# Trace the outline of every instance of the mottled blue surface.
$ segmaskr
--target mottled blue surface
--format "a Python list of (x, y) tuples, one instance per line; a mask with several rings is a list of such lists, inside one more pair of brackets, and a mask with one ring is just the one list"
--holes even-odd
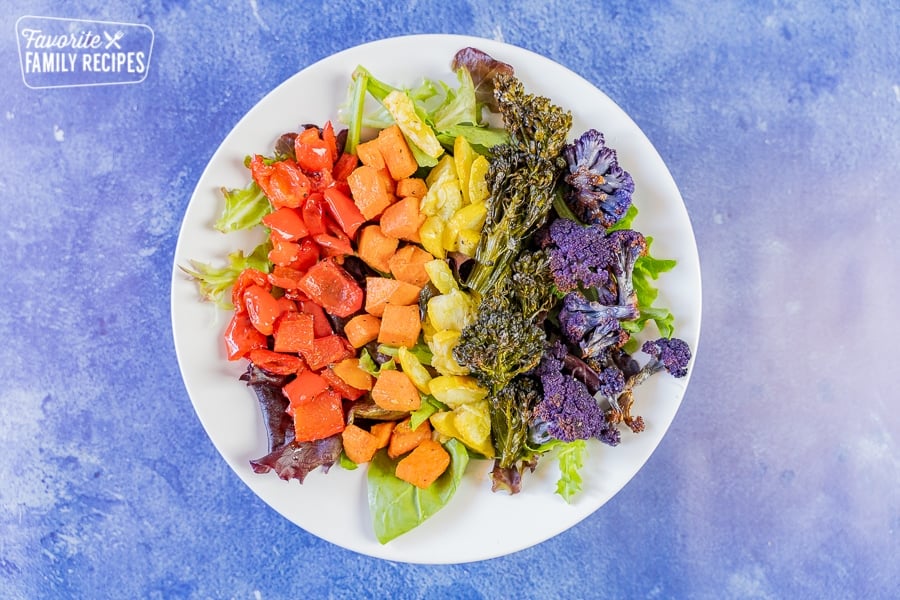
[[(570, 597), (665, 598), (887, 598), (900, 596), (900, 420), (896, 358), (900, 197), (900, 11), (896, 2), (590, 2), (573, 9), (570, 2), (367, 2), (235, 3), (218, 9), (201, 2), (155, 1), (141, 9), (102, 2), (63, 3), (6, 1), (0, 27), (0, 216), (0, 338), (5, 344), (0, 369), (0, 597), (173, 598), (401, 597), (420, 598)], [(180, 219), (203, 167), (228, 131), (264, 94), (299, 69), (338, 50), (382, 37), (421, 32), (461, 33), (499, 39), (545, 54), (593, 81), (630, 114), (657, 147), (678, 183), (695, 227), (704, 277), (704, 319), (700, 352), (681, 412), (648, 465), (605, 508), (554, 540), (504, 558), (459, 566), (411, 566), (362, 557), (308, 535), (265, 506), (235, 476), (214, 450), (194, 414), (177, 369), (169, 317), (169, 278)], [(24, 14), (148, 24), (156, 34), (150, 70), (142, 84), (32, 91), (22, 82), (14, 24)]]

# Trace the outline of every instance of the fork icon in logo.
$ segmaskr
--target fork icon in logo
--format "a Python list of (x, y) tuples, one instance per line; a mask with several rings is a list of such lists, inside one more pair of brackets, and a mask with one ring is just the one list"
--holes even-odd
[(109, 49), (111, 46), (115, 46), (118, 49), (122, 49), (118, 42), (124, 37), (125, 33), (121, 29), (115, 33), (112, 37), (108, 32), (104, 31), (103, 34), (107, 41), (105, 49)]

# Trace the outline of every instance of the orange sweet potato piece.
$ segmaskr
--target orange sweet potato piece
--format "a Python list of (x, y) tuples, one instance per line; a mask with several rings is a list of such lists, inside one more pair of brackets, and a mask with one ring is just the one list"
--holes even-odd
[(450, 463), (449, 453), (436, 441), (429, 439), (422, 442), (405, 457), (398, 462), (395, 471), (397, 477), (421, 489), (427, 488), (446, 470)]
[(362, 164), (375, 168), (377, 170), (385, 169), (386, 167), (377, 139), (358, 144), (356, 148), (357, 156)]
[(398, 249), (388, 262), (391, 274), (398, 280), (411, 284), (420, 288), (426, 285), (429, 281), (429, 277), (424, 265), (435, 258), (432, 255), (418, 246), (410, 244)]
[(381, 171), (368, 165), (361, 165), (352, 171), (346, 180), (355, 204), (366, 219), (371, 220), (380, 214), (396, 200)]
[(365, 311), (373, 316), (382, 317), (386, 304), (404, 305), (417, 304), (421, 288), (417, 286), (395, 279), (380, 277), (367, 277), (366, 282), (366, 290)]
[(369, 462), (378, 448), (378, 439), (369, 432), (362, 428), (354, 424), (350, 424), (345, 427), (342, 433), (343, 450), (349, 459), (358, 464)]
[(377, 339), (380, 328), (380, 319), (376, 316), (369, 314), (361, 314), (354, 317), (344, 325), (344, 331), (345, 336), (354, 348), (359, 348), (372, 341)]
[(376, 405), (386, 410), (399, 411), (411, 411), (416, 410), (420, 407), (421, 399), (419, 392), (407, 375), (400, 370), (384, 370), (378, 376), (371, 390), (371, 396)]
[(396, 184), (396, 195), (400, 197), (414, 197), (420, 200), (427, 194), (427, 186), (424, 180), (420, 178), (411, 177), (398, 180)]
[(420, 242), (419, 229), (428, 217), (419, 210), (420, 201), (415, 197), (409, 196), (399, 200), (384, 210), (380, 218), (380, 226), (385, 235), (418, 243)]
[(335, 364), (331, 367), (334, 373), (342, 380), (351, 387), (362, 390), (371, 390), (374, 382), (373, 376), (360, 367), (358, 358), (353, 357), (345, 359)]
[(377, 448), (379, 449), (387, 447), (393, 430), (396, 423), (393, 421), (386, 421), (373, 424), (370, 428), (370, 433), (377, 439)]
[(378, 338), (379, 343), (394, 346), (412, 347), (416, 345), (421, 329), (421, 323), (419, 307), (417, 304), (403, 305), (387, 304), (384, 308)]
[(398, 423), (394, 426), (388, 446), (388, 454), (390, 458), (396, 458), (411, 451), (424, 441), (432, 439), (432, 430), (429, 422), (425, 419), (414, 431), (410, 426), (410, 419), (406, 418)]
[(327, 438), (344, 430), (344, 416), (341, 396), (332, 389), (327, 389), (314, 397), (304, 399), (292, 404), (295, 422), (295, 438), (298, 442), (311, 441)]
[(394, 180), (401, 180), (411, 176), (418, 170), (418, 165), (399, 127), (395, 124), (380, 131), (376, 139), (387, 168)]
[(390, 268), (388, 262), (396, 251), (400, 240), (384, 231), (382, 227), (376, 224), (372, 224), (364, 227), (360, 230), (357, 243), (357, 252), (359, 257), (370, 266), (378, 271), (386, 273)]

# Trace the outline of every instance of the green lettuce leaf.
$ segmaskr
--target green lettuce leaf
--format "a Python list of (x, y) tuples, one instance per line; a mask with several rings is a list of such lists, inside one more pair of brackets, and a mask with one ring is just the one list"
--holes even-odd
[(191, 268), (181, 266), (182, 270), (196, 280), (202, 299), (214, 302), (218, 307), (228, 311), (233, 309), (230, 290), (240, 273), (247, 268), (254, 268), (264, 272), (269, 272), (270, 266), (268, 259), (268, 254), (271, 249), (271, 243), (267, 241), (255, 247), (251, 254), (246, 255), (240, 250), (228, 254), (228, 265), (217, 267), (198, 261), (190, 260)]
[(388, 457), (385, 450), (379, 450), (369, 465), (367, 477), (369, 506), (376, 538), (382, 545), (413, 529), (435, 514), (448, 503), (458, 488), (469, 460), (467, 451), (461, 442), (451, 439), (443, 445), (451, 457), (450, 467), (427, 489), (421, 489), (397, 478), (394, 474), (396, 463)]
[(429, 394), (422, 397), (420, 408), (410, 413), (410, 428), (414, 430), (423, 422), (436, 412), (443, 410), (449, 410), (449, 407), (439, 401), (433, 396)]
[(581, 491), (583, 482), (580, 471), (584, 464), (587, 446), (585, 440), (576, 440), (571, 442), (559, 445), (557, 454), (560, 472), (560, 478), (557, 483), (556, 493), (570, 503), (573, 496)]
[(268, 199), (254, 180), (244, 189), (221, 189), (225, 200), (225, 209), (214, 225), (216, 229), (224, 233), (240, 230), (249, 229), (261, 223), (262, 218), (271, 212), (272, 208)]

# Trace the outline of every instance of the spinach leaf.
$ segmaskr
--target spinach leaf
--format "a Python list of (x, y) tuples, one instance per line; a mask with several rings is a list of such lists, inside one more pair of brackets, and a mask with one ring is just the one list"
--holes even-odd
[(450, 467), (427, 489), (420, 489), (398, 478), (394, 474), (396, 463), (388, 457), (385, 450), (380, 450), (370, 463), (367, 474), (369, 507), (377, 540), (383, 544), (415, 528), (445, 506), (453, 496), (461, 480), (468, 462), (468, 455), (464, 446), (454, 438), (443, 444), (451, 457)]

